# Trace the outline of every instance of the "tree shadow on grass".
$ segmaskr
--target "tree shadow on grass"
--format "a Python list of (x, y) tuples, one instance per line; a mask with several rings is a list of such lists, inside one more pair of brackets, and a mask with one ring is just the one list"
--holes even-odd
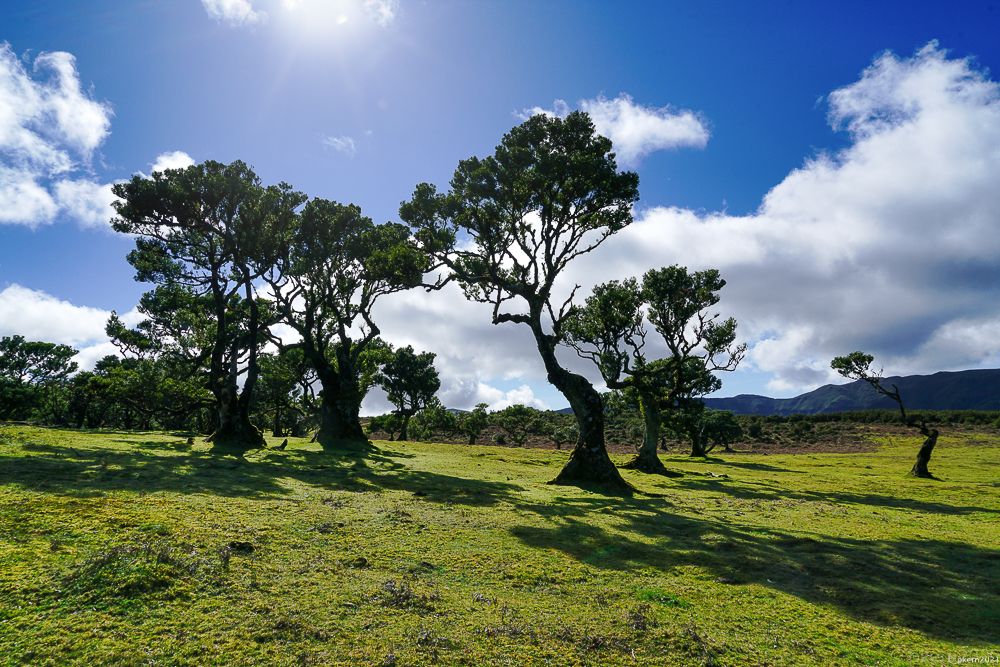
[(982, 507), (958, 505), (880, 494), (843, 491), (806, 491), (790, 489), (763, 481), (739, 481), (707, 477), (699, 478), (687, 477), (678, 481), (678, 485), (694, 490), (715, 492), (741, 499), (771, 501), (794, 500), (840, 504), (895, 508), (931, 514), (961, 515), (975, 513), (1000, 514), (1000, 510)]
[(735, 461), (717, 458), (711, 460), (714, 465), (766, 472), (789, 472), (793, 473), (800, 472), (789, 469), (762, 463)]
[[(820, 605), (830, 605), (856, 619), (887, 626), (902, 626), (944, 639), (977, 643), (996, 643), (1000, 617), (1000, 551), (962, 543), (937, 540), (860, 540), (736, 525), (712, 519), (691, 518), (651, 507), (648, 502), (623, 499), (609, 503), (602, 499), (563, 499), (558, 509), (539, 505), (533, 509), (548, 519), (551, 526), (516, 526), (510, 532), (527, 545), (541, 549), (556, 549), (595, 568), (621, 570), (653, 568), (666, 572), (681, 566), (700, 566), (721, 584), (760, 584)], [(595, 525), (586, 517), (599, 511), (613, 511), (622, 521), (614, 530)], [(647, 539), (637, 541), (636, 532)]]
[(164, 441), (118, 440), (132, 449), (24, 443), (20, 445), (25, 455), (3, 457), (0, 461), (0, 486), (9, 484), (32, 490), (78, 496), (98, 495), (113, 491), (196, 493), (209, 493), (221, 496), (258, 497), (281, 496), (293, 493), (284, 480), (291, 479), (322, 489), (358, 492), (388, 490), (407, 491), (432, 502), (485, 506), (509, 500), (521, 489), (513, 484), (472, 479), (413, 469), (401, 462), (395, 451), (373, 449), (332, 453), (301, 449), (284, 451), (256, 450), (245, 457), (221, 456)]

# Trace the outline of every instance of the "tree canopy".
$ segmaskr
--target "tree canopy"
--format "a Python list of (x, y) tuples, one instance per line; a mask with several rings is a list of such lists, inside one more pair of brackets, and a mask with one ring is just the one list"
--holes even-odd
[(557, 280), (573, 260), (596, 249), (609, 237), (632, 222), (632, 204), (638, 199), (638, 176), (632, 172), (619, 172), (610, 140), (597, 134), (589, 115), (575, 111), (564, 118), (536, 114), (504, 136), (492, 155), (483, 158), (473, 157), (458, 163), (447, 192), (439, 193), (431, 183), (418, 184), (411, 199), (400, 206), (400, 217), (410, 225), (420, 246), (435, 259), (435, 266), (444, 270), (437, 286), (456, 280), (470, 299), (491, 305), (493, 324), (516, 323), (530, 328), (550, 382), (567, 398), (578, 420), (580, 437), (557, 483), (598, 482), (627, 486), (608, 457), (604, 442), (602, 398), (586, 378), (563, 367), (556, 354), (575, 289), (565, 296), (557, 296)]

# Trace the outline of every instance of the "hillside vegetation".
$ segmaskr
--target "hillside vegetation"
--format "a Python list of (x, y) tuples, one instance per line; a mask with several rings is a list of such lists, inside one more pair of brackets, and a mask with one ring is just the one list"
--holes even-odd
[(707, 461), (663, 457), (685, 476), (671, 479), (623, 471), (641, 493), (622, 498), (548, 484), (564, 462), (564, 452), (476, 446), (376, 442), (374, 451), (331, 455), (302, 440), (291, 439), (287, 449), (251, 452), (244, 458), (209, 456), (202, 442), (189, 447), (183, 434), (67, 431), (0, 426), (0, 664), (89, 664), (446, 664), (909, 665), (1000, 654), (1000, 488), (996, 476), (1000, 437), (985, 435), (943, 436), (935, 468), (944, 481), (929, 484), (906, 477), (916, 440), (893, 436), (874, 452), (857, 454), (729, 455)]

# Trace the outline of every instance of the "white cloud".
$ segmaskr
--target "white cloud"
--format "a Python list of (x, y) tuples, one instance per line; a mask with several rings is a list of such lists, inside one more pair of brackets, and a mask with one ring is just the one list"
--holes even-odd
[[(675, 110), (670, 107), (653, 107), (636, 104), (630, 95), (622, 93), (617, 98), (609, 99), (602, 96), (592, 99), (585, 99), (578, 102), (579, 109), (588, 113), (591, 117), (598, 133), (611, 139), (618, 157), (623, 165), (635, 165), (645, 156), (656, 151), (687, 147), (703, 148), (707, 144), (710, 134), (704, 122), (691, 110)], [(519, 116), (523, 118), (538, 114), (542, 114), (563, 117), (571, 111), (570, 106), (563, 100), (556, 100), (551, 110), (537, 107), (523, 111)]]
[[(12, 284), (0, 291), (0, 336), (21, 335), (30, 340), (37, 340), (69, 345), (80, 351), (75, 358), (81, 370), (91, 370), (98, 359), (118, 352), (105, 333), (105, 327), (111, 311), (85, 306), (80, 306), (53, 296), (43, 291), (31, 289), (17, 284)], [(121, 315), (121, 320), (131, 327), (143, 318), (135, 307)]]
[(176, 150), (163, 153), (157, 156), (153, 163), (151, 163), (151, 172), (163, 171), (169, 169), (181, 169), (191, 166), (196, 163), (193, 158), (184, 151)]
[(103, 184), (90, 180), (63, 180), (56, 183), (54, 187), (56, 200), (64, 211), (80, 224), (87, 227), (107, 227), (111, 219), (115, 214), (112, 204), (116, 199), (111, 189), (111, 184)]
[(1000, 189), (995, 186), (1000, 169), (1000, 87), (967, 60), (950, 58), (933, 43), (908, 59), (884, 53), (855, 82), (830, 94), (830, 124), (849, 131), (853, 142), (841, 152), (809, 159), (766, 194), (758, 211), (744, 217), (663, 207), (645, 210), (634, 223), (573, 269), (573, 277), (584, 284), (640, 273), (649, 268), (677, 262), (695, 268), (718, 267), (729, 283), (724, 291), (723, 310), (733, 312), (741, 322), (741, 333), (753, 343), (747, 366), (773, 374), (772, 390), (784, 392), (806, 389), (838, 378), (829, 369), (830, 358), (859, 348), (873, 352), (890, 373), (929, 372), (995, 364), (1000, 356), (1000, 338), (989, 335), (1000, 321)]
[(322, 140), (323, 145), (350, 157), (354, 157), (358, 150), (356, 141), (350, 136), (344, 135), (342, 136), (325, 136)]
[(25, 224), (31, 226), (52, 220), (58, 212), (58, 206), (49, 192), (39, 184), (30, 171), (10, 168), (0, 165), (0, 223)]
[(52, 296), (44, 292), (27, 288), (17, 284), (13, 284), (0, 291), (0, 335), (21, 335), (33, 340), (40, 340), (76, 346), (106, 339), (104, 328), (110, 313), (100, 309), (76, 305)]
[(375, 23), (383, 27), (387, 26), (394, 21), (398, 12), (398, 0), (363, 0), (363, 5), (365, 10)]
[(109, 134), (112, 111), (108, 104), (94, 100), (82, 90), (73, 55), (63, 52), (41, 53), (32, 61), (30, 70), (14, 54), (9, 44), (0, 42), (0, 223), (22, 224), (32, 227), (49, 223), (62, 213), (88, 227), (105, 216), (100, 207), (108, 201), (108, 187), (94, 182), (91, 177), (81, 178), (78, 172), (87, 172), (93, 155)]
[(267, 15), (264, 11), (255, 10), (250, 0), (202, 0), (202, 4), (210, 17), (219, 22), (236, 27), (251, 26), (261, 23), (266, 20)]

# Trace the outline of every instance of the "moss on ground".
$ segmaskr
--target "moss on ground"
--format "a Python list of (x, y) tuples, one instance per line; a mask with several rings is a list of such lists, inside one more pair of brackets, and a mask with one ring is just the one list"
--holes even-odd
[(676, 480), (622, 471), (643, 492), (627, 499), (547, 484), (565, 460), (566, 452), (414, 443), (376, 443), (377, 451), (328, 455), (304, 441), (292, 439), (286, 451), (257, 451), (241, 459), (212, 456), (203, 443), (188, 447), (185, 434), (68, 431), (0, 426), (0, 664), (226, 664), (392, 664), (911, 665), (1000, 656), (1000, 437), (975, 433), (942, 438), (931, 466), (942, 482), (907, 478), (918, 441), (895, 436), (868, 454), (725, 455), (707, 462), (667, 456), (667, 466), (687, 473)]

